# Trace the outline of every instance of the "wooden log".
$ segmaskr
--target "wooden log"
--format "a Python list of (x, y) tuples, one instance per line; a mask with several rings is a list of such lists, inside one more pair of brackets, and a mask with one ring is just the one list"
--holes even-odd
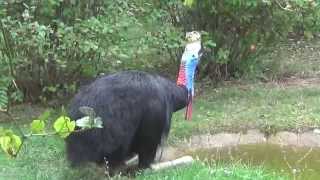
[[(156, 171), (168, 168), (177, 167), (175, 166), (185, 165), (189, 164), (193, 162), (193, 158), (190, 156), (183, 156), (183, 157), (173, 160), (164, 162), (156, 163), (155, 163), (151, 165), (151, 169)], [(134, 156), (134, 157), (126, 161), (125, 164), (128, 166), (133, 166), (137, 164), (138, 164), (138, 156)]]
[(156, 171), (160, 170), (174, 167), (182, 165), (186, 165), (191, 163), (193, 162), (193, 158), (190, 156), (183, 156), (183, 157), (170, 161), (163, 162), (154, 164), (151, 165), (151, 169)]
[(135, 155), (135, 156), (125, 162), (126, 165), (128, 166), (132, 166), (138, 164), (138, 155)]

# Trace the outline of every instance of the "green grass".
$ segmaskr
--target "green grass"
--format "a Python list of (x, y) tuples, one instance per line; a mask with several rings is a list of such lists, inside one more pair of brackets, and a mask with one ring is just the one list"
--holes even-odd
[[(170, 139), (174, 140), (197, 134), (210, 133), (225, 131), (238, 131), (250, 128), (259, 128), (263, 130), (268, 130), (268, 127), (274, 129), (289, 129), (293, 130), (301, 128), (308, 128), (320, 125), (320, 87), (314, 86), (301, 87), (297, 86), (292, 86), (284, 88), (273, 84), (237, 84), (212, 88), (207, 87), (202, 94), (195, 99), (194, 112), (193, 120), (187, 122), (183, 120), (184, 110), (175, 114), (173, 118)], [(64, 145), (63, 140), (57, 137), (33, 137), (26, 141), (20, 154), (16, 159), (11, 159), (0, 152), (0, 180), (30, 180), (39, 179), (43, 180), (60, 179), (100, 179), (104, 178), (103, 170), (92, 165), (81, 169), (70, 169), (65, 159)], [(230, 179), (256, 179), (259, 177), (266, 179), (274, 179), (278, 177), (271, 174), (260, 168), (240, 166), (207, 166), (196, 164), (190, 167), (166, 171), (153, 174), (150, 172), (146, 172), (138, 176), (139, 179), (160, 179), (164, 178), (175, 179), (186, 179), (194, 177), (199, 177), (199, 179), (207, 177), (217, 177), (217, 179), (229, 178), (229, 171), (232, 172)], [(11, 127), (7, 122), (0, 125), (9, 128)], [(22, 127), (26, 128), (27, 124)]]
[[(95, 180), (106, 179), (103, 168), (99, 168), (94, 165), (89, 165), (76, 169), (71, 169), (68, 165), (68, 163), (65, 158), (64, 144), (62, 139), (58, 137), (53, 136), (51, 137), (33, 137), (25, 141), (23, 148), (17, 158), (13, 159), (2, 153), (0, 153), (0, 180), (90, 180)], [(171, 180), (215, 179), (220, 180), (245, 180), (249, 179), (266, 180), (281, 180), (287, 179), (286, 176), (277, 174), (273, 172), (267, 171), (260, 167), (248, 166), (237, 163), (234, 165), (210, 165), (197, 161), (189, 166), (154, 172), (147, 170), (139, 174), (134, 179), (133, 177), (117, 176), (111, 179), (117, 179), (160, 180), (164, 179)]]
[[(208, 132), (231, 131), (238, 131), (243, 129), (255, 127), (260, 128), (272, 127), (278, 129), (313, 127), (320, 124), (320, 92), (318, 87), (294, 87), (282, 88), (268, 84), (249, 84), (245, 85), (233, 85), (223, 86), (216, 88), (207, 88), (200, 96), (195, 99), (194, 112), (194, 116), (192, 121), (187, 122), (183, 120), (184, 110), (177, 113), (172, 120), (173, 124), (171, 130), (170, 138), (175, 139)], [(0, 180), (32, 180), (37, 179), (41, 180), (62, 179), (68, 180), (77, 179), (102, 179), (105, 177), (102, 168), (98, 168), (92, 165), (79, 169), (73, 169), (69, 168), (68, 163), (65, 159), (65, 153), (63, 140), (58, 137), (33, 137), (26, 141), (20, 154), (16, 159), (11, 159), (0, 152)], [(274, 175), (258, 167), (249, 167), (242, 165), (211, 166), (197, 163), (189, 167), (169, 170), (156, 173), (145, 172), (137, 177), (137, 179), (206, 179), (210, 177), (218, 179), (285, 179), (277, 175)], [(10, 125), (1, 123), (1, 126), (10, 127)], [(27, 124), (22, 127), (26, 128)]]
[(20, 152), (19, 156), (15, 159), (10, 158), (2, 153), (0, 155), (0, 180), (11, 179), (24, 179), (28, 180), (35, 179), (48, 179), (54, 175), (59, 173), (62, 169), (61, 167), (64, 163), (63, 152), (63, 145), (61, 140), (57, 140), (57, 138), (43, 138), (39, 137), (37, 138), (33, 138), (27, 141), (26, 142)]
[[(226, 131), (242, 131), (252, 128), (257, 128), (267, 132), (272, 132), (278, 130), (295, 130), (306, 129), (320, 126), (320, 88), (320, 79), (311, 85), (305, 86), (296, 85), (282, 87), (271, 83), (263, 84), (259, 83), (253, 84), (239, 84), (239, 82), (231, 83), (217, 87), (208, 87), (201, 89), (202, 93), (195, 98), (194, 111), (192, 121), (187, 122), (183, 120), (184, 116), (184, 109), (173, 116), (169, 139), (172, 143), (182, 138), (198, 134), (211, 133)], [(58, 137), (33, 137), (25, 141), (22, 149), (17, 158), (12, 159), (0, 151), (0, 180), (88, 180), (105, 179), (103, 168), (99, 168), (94, 165), (90, 165), (77, 169), (70, 169), (65, 158), (64, 141)], [(315, 42), (298, 44), (281, 45), (275, 48), (273, 52), (261, 58), (263, 71), (262, 80), (276, 80), (293, 76), (302, 78), (309, 77), (319, 77), (320, 72), (319, 59), (319, 40)], [(271, 180), (290, 179), (286, 176), (272, 172), (264, 167), (249, 166), (237, 163), (229, 164), (205, 164), (198, 161), (190, 166), (171, 169), (157, 172), (145, 171), (138, 175), (135, 179), (166, 180), (210, 179), (225, 180)], [(14, 116), (26, 130), (28, 123), (44, 111), (43, 107), (35, 105), (20, 105), (13, 108)], [(0, 114), (0, 125), (6, 128), (13, 127), (8, 123), (1, 123), (8, 118)], [(113, 179), (129, 179), (123, 177)], [(58, 117), (57, 110), (54, 116)], [(52, 116), (51, 121), (56, 118)]]
[(246, 180), (283, 180), (290, 179), (286, 176), (283, 176), (273, 172), (269, 172), (259, 167), (251, 167), (239, 164), (231, 165), (210, 165), (199, 162), (196, 162), (191, 165), (186, 167), (169, 169), (170, 170), (165, 170), (157, 172), (146, 171), (135, 178), (138, 180), (187, 180)]
[(204, 94), (195, 98), (194, 111), (193, 119), (189, 122), (183, 121), (184, 113), (184, 109), (173, 116), (170, 138), (173, 139), (184, 137), (188, 137), (195, 134), (214, 133), (225, 131), (240, 131), (252, 128), (257, 128), (263, 131), (308, 129), (320, 125), (320, 87), (314, 86), (301, 87), (297, 86), (282, 87), (274, 84), (249, 84), (245, 85), (231, 85), (214, 88), (206, 89)]
[[(0, 154), (0, 180), (82, 180), (91, 180), (106, 179), (103, 173), (103, 169), (92, 165), (87, 166), (80, 169), (70, 169), (64, 157), (63, 142), (60, 138), (53, 137), (51, 138), (46, 138), (36, 137), (27, 141), (21, 153), (16, 159), (11, 159), (3, 154)], [(199, 161), (197, 161), (191, 165), (184, 167), (176, 168), (155, 172), (147, 170), (139, 174), (134, 178), (133, 177), (117, 176), (112, 179), (160, 180), (164, 179), (171, 180), (193, 180), (200, 179), (234, 180), (245, 180), (249, 179), (264, 180), (282, 180), (289, 179), (285, 176), (281, 175), (265, 170), (261, 167), (253, 167), (239, 164), (233, 165), (211, 165), (205, 164)]]
[(320, 73), (319, 58), (319, 48), (320, 46), (319, 39), (315, 39), (311, 41), (286, 42), (281, 43), (275, 47), (271, 46), (271, 53), (268, 53), (258, 59), (263, 63), (261, 65), (264, 70), (264, 75), (269, 79), (280, 79), (284, 77), (288, 77), (292, 76), (299, 77), (318, 77)]
[(23, 147), (17, 158), (13, 159), (1, 152), (0, 155), (0, 180), (60, 180), (101, 179), (104, 177), (103, 170), (96, 167), (92, 165), (87, 166), (81, 169), (71, 169), (68, 165), (68, 163), (65, 158), (64, 143), (62, 139), (58, 137), (33, 137), (27, 140), (23, 146)]

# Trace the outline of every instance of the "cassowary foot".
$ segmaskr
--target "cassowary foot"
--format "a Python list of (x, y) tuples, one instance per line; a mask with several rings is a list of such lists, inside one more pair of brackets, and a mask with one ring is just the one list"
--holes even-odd
[(128, 175), (130, 176), (134, 174), (134, 170), (135, 171), (139, 168), (134, 167), (134, 165), (128, 165), (124, 162), (112, 163), (111, 165), (105, 158), (105, 175), (109, 177), (112, 177), (118, 175)]
[(128, 166), (124, 164), (116, 167), (110, 168), (109, 168), (105, 170), (105, 175), (108, 177), (112, 177), (117, 175), (132, 176), (134, 177), (137, 173), (142, 171), (145, 168), (141, 168), (137, 165)]
[(109, 177), (112, 177), (118, 175), (123, 175), (126, 169), (127, 169), (125, 165), (123, 164), (121, 165), (119, 165), (115, 167), (106, 167), (105, 170), (105, 175)]

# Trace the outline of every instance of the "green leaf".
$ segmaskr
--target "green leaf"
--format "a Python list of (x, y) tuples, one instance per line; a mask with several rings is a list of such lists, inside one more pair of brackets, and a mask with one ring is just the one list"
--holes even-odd
[(51, 115), (51, 111), (48, 109), (42, 113), (38, 118), (38, 119), (42, 121), (46, 121), (50, 116)]
[(57, 87), (53, 86), (49, 86), (48, 88), (47, 86), (47, 90), (50, 92), (55, 93), (57, 91)]
[(64, 116), (60, 116), (54, 123), (54, 128), (57, 133), (63, 138), (66, 138), (70, 133), (74, 131), (75, 127), (75, 121), (71, 121), (69, 117)]
[(2, 127), (0, 127), (0, 137), (4, 135), (5, 133), (5, 129)]
[(11, 130), (6, 130), (4, 134), (1, 136), (0, 137), (0, 145), (4, 152), (5, 152), (12, 157), (16, 157), (17, 154), (22, 144), (21, 138), (13, 133)]
[(7, 109), (8, 99), (7, 92), (7, 88), (5, 87), (1, 87), (0, 85), (0, 110), (5, 110)]
[(126, 55), (128, 54), (121, 53), (117, 55), (120, 57), (118, 58), (125, 59), (130, 59), (130, 56)]
[(34, 134), (39, 134), (44, 132), (44, 129), (45, 125), (44, 121), (40, 120), (33, 120), (30, 126), (31, 126), (31, 132)]
[(216, 43), (211, 40), (207, 41), (203, 44), (206, 44), (204, 45), (210, 48), (212, 48), (216, 47)]
[(194, 3), (194, 0), (185, 0), (184, 3), (184, 5), (188, 7), (192, 7)]
[(313, 39), (314, 37), (312, 32), (310, 31), (304, 31), (304, 36), (309, 40)]

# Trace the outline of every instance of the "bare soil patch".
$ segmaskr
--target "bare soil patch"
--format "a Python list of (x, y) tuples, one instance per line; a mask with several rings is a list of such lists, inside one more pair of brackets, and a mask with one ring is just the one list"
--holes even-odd
[(270, 84), (285, 87), (320, 87), (320, 78), (317, 77), (313, 78), (305, 78), (292, 77), (288, 78), (283, 78), (275, 82), (272, 82), (268, 84)]
[[(43, 106), (39, 104), (31, 104), (25, 103), (27, 104), (21, 104), (13, 106), (10, 110), (10, 112), (17, 121), (30, 121), (37, 117), (46, 110), (46, 107)], [(10, 120), (10, 118), (4, 113), (0, 113), (0, 122), (9, 122)]]
[[(227, 133), (209, 134), (193, 136), (189, 139), (184, 140), (176, 144), (176, 145), (164, 147), (162, 156), (161, 161), (165, 161), (172, 160), (178, 157), (188, 154), (188, 152), (203, 149), (208, 149), (229, 147), (241, 145), (251, 144), (255, 144), (268, 143), (283, 146), (303, 147), (307, 147), (320, 148), (320, 134), (317, 132), (320, 130), (309, 131), (298, 133), (291, 132), (287, 131), (282, 131), (268, 137), (263, 133), (256, 129), (252, 129), (247, 131), (247, 133)], [(161, 151), (160, 149), (158, 153), (158, 159)]]

